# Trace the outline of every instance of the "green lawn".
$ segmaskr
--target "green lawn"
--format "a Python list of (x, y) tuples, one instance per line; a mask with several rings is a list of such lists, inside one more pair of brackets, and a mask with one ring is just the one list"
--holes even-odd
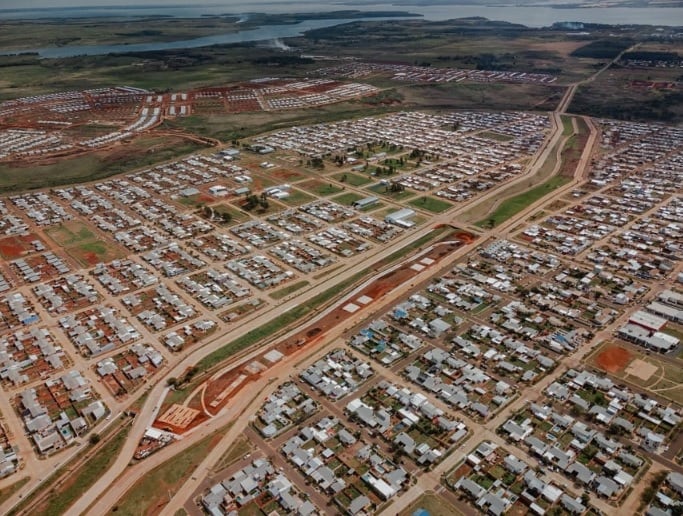
[(511, 136), (492, 131), (484, 131), (480, 133), (479, 132), (478, 136), (489, 139), (502, 142), (507, 142), (515, 139)]
[(252, 448), (250, 442), (245, 438), (240, 438), (235, 441), (221, 457), (212, 468), (213, 471), (217, 472), (231, 465), (240, 458), (249, 452)]
[(492, 214), (486, 218), (477, 222), (476, 225), (480, 227), (491, 227), (496, 226), (507, 220), (527, 207), (570, 181), (568, 177), (554, 176), (544, 183), (523, 193), (506, 200), (502, 202)]
[(566, 115), (561, 115), (561, 118), (563, 126), (563, 136), (568, 136), (572, 135), (574, 131), (573, 126), (572, 119), (573, 117)]
[(333, 197), (331, 200), (338, 203), (343, 205), (350, 206), (355, 202), (359, 200), (364, 198), (363, 196), (353, 192), (349, 192)]
[(333, 176), (334, 179), (340, 182), (348, 184), (352, 186), (362, 186), (372, 182), (373, 181), (369, 177), (356, 174), (352, 173), (341, 173)]
[(289, 206), (298, 206), (306, 203), (311, 202), (316, 199), (314, 197), (300, 190), (292, 187), (289, 191), (289, 197), (279, 200)]
[(182, 485), (210, 451), (214, 448), (218, 441), (218, 433), (224, 433), (230, 428), (230, 424), (191, 446), (149, 472), (140, 480), (118, 501), (116, 511), (117, 515), (134, 516), (147, 513), (153, 509), (156, 514), (157, 504), (162, 500), (166, 503), (169, 495)]
[(54, 163), (16, 167), (6, 164), (0, 164), (0, 192), (7, 193), (99, 180), (113, 175), (176, 158), (206, 147), (196, 143), (176, 138), (164, 137), (165, 138), (140, 137), (129, 144), (125, 144), (110, 151), (103, 151), (97, 154), (93, 153), (82, 156), (60, 159)]
[[(69, 508), (89, 487), (93, 485), (115, 460), (126, 441), (131, 426), (127, 424), (119, 431), (87, 461), (79, 469), (72, 471), (69, 481), (60, 490), (55, 490), (47, 500), (38, 507), (37, 514), (66, 514)], [(21, 514), (21, 504), (7, 514)], [(61, 469), (54, 473), (58, 475), (65, 472)], [(24, 501), (29, 502), (32, 497), (26, 497)], [(51, 484), (49, 483), (45, 486), (49, 488)], [(36, 495), (43, 490), (37, 490)], [(62, 468), (69, 468), (68, 464)], [(87, 447), (82, 453), (87, 452)]]
[(424, 197), (414, 198), (407, 203), (416, 208), (425, 210), (434, 213), (441, 213), (451, 208), (453, 204), (437, 198), (429, 196), (422, 196)]
[(389, 197), (395, 200), (401, 200), (408, 199), (414, 196), (415, 194), (413, 191), (405, 190), (398, 192), (393, 192), (389, 191), (389, 185), (380, 183), (378, 183), (366, 188), (374, 194), (376, 194), (384, 196)]
[(0, 490), (0, 504), (1, 504), (8, 500), (11, 496), (25, 485), (31, 478), (27, 476), (8, 486)]
[(283, 298), (292, 293), (305, 287), (309, 285), (308, 281), (304, 280), (287, 286), (279, 290), (277, 290), (269, 294), (272, 299), (278, 300)]
[(332, 183), (326, 183), (322, 181), (314, 180), (296, 184), (300, 187), (303, 188), (312, 193), (318, 196), (329, 196), (343, 191), (343, 188), (336, 185)]
[(83, 223), (76, 221), (68, 221), (48, 229), (46, 232), (56, 243), (63, 247), (76, 246), (97, 239), (92, 229)]
[(246, 213), (231, 206), (226, 204), (219, 204), (211, 207), (213, 208), (215, 214), (221, 215), (225, 213), (230, 214), (231, 219), (228, 225), (232, 225), (244, 222), (250, 218)]

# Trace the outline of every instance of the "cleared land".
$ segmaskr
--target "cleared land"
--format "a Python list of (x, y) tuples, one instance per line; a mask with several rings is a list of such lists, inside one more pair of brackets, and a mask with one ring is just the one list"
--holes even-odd
[(421, 513), (420, 510), (428, 511), (427, 512), (429, 516), (461, 516), (461, 512), (457, 510), (454, 506), (443, 497), (433, 493), (427, 492), (420, 497), (407, 508), (398, 515), (401, 516), (420, 516), (425, 513)]
[(453, 207), (451, 203), (429, 196), (423, 196), (409, 201), (408, 204), (416, 208), (425, 210), (429, 212), (436, 213), (441, 213)]
[(372, 182), (372, 179), (368, 177), (352, 173), (344, 173), (340, 174), (337, 174), (333, 176), (336, 180), (343, 183), (347, 183), (352, 186), (362, 186)]
[(233, 443), (233, 444), (221, 457), (212, 468), (215, 473), (228, 467), (252, 450), (252, 446), (248, 439), (244, 438), (240, 438)]
[(144, 479), (136, 483), (119, 502), (114, 510), (118, 514), (129, 516), (136, 516), (140, 514), (145, 514), (151, 511), (155, 513), (168, 503), (168, 492), (176, 490), (192, 473), (208, 453), (218, 444), (227, 428), (214, 433), (178, 454), (168, 461), (162, 464), (145, 475)]
[(677, 359), (661, 357), (655, 354), (648, 354), (630, 345), (624, 344), (607, 343), (599, 348), (588, 360), (589, 364), (610, 373), (614, 376), (647, 390), (657, 395), (671, 400), (677, 403), (683, 403), (683, 363)]
[(85, 267), (89, 267), (101, 262), (106, 262), (125, 256), (125, 252), (120, 247), (113, 243), (103, 241), (95, 232), (95, 230), (86, 224), (78, 221), (69, 221), (46, 230), (46, 233), (56, 242), (58, 246), (65, 249), (69, 255), (70, 255)]
[[(45, 488), (50, 488), (49, 492), (42, 490), (38, 491), (35, 496), (28, 497), (20, 504), (13, 509), (9, 514), (26, 514), (22, 511), (29, 507), (34, 514), (65, 514), (70, 506), (76, 501), (81, 494), (97, 481), (100, 475), (109, 468), (115, 460), (126, 441), (130, 428), (129, 424), (125, 423), (123, 427), (119, 427), (110, 434), (104, 436), (91, 456), (89, 450), (82, 451), (77, 458), (81, 463), (76, 462), (76, 469), (71, 469), (75, 464), (65, 465), (54, 473), (55, 482), (61, 480), (58, 484), (48, 481)], [(55, 485), (59, 486), (59, 490), (53, 489)]]
[(492, 227), (498, 225), (507, 220), (527, 207), (537, 201), (549, 194), (553, 191), (569, 182), (569, 178), (556, 176), (542, 184), (523, 193), (508, 199), (502, 202), (489, 217), (478, 222), (476, 225), (480, 227)]
[(109, 176), (165, 161), (194, 152), (205, 147), (192, 141), (175, 137), (157, 137), (149, 136), (137, 139), (132, 143), (122, 145), (110, 150), (59, 160), (53, 163), (27, 166), (19, 164), (0, 164), (0, 193), (6, 193), (99, 180)]

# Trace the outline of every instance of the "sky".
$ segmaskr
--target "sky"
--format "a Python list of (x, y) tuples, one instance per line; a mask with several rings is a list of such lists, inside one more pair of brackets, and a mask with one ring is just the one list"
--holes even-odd
[[(0, 9), (33, 8), (60, 7), (120, 6), (133, 5), (147, 5), (151, 6), (158, 5), (187, 5), (198, 4), (223, 5), (227, 8), (234, 4), (244, 5), (244, 0), (200, 0), (199, 2), (190, 0), (28, 0), (0, 0)], [(286, 0), (253, 0), (249, 3), (255, 4), (285, 1)]]

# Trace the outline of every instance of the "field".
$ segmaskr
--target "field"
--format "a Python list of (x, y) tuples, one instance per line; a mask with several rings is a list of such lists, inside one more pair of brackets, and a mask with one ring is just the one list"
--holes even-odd
[[(49, 496), (42, 498), (39, 503), (30, 508), (36, 514), (66, 514), (69, 508), (83, 492), (96, 482), (115, 460), (126, 441), (131, 427), (127, 423), (113, 431), (116, 433), (103, 436), (100, 447), (84, 462), (74, 470), (70, 470), (67, 478), (59, 484), (59, 490), (54, 489), (54, 483), (47, 482), (46, 487), (50, 489)], [(10, 515), (23, 514), (22, 510), (26, 504), (34, 500), (33, 496), (25, 498), (23, 502), (13, 510), (9, 512)], [(67, 468), (73, 468), (73, 465), (65, 465), (53, 474), (55, 480), (66, 472)], [(80, 452), (78, 458), (89, 452), (89, 448)], [(44, 495), (46, 491), (38, 490), (36, 495)]]
[(159, 137), (148, 136), (140, 138), (129, 144), (124, 144), (111, 149), (86, 155), (62, 159), (52, 163), (28, 165), (14, 165), (6, 163), (0, 164), (0, 193), (8, 193), (75, 183), (99, 180), (114, 175), (149, 165), (173, 159), (173, 158), (191, 153), (203, 147), (197, 143), (176, 137)]
[(289, 196), (279, 200), (289, 206), (298, 206), (315, 200), (314, 197), (300, 190), (292, 187), (289, 191)]
[(195, 195), (187, 196), (180, 196), (175, 200), (184, 207), (195, 208), (201, 208), (214, 202), (217, 200), (212, 196), (205, 194), (200, 193)]
[(486, 218), (475, 224), (480, 227), (492, 227), (502, 223), (558, 188), (569, 182), (568, 178), (555, 176), (544, 183), (521, 194), (505, 200), (499, 204), (495, 211)]
[(16, 492), (24, 486), (31, 478), (27, 476), (11, 484), (0, 490), (0, 504), (4, 503), (8, 499)]
[(352, 186), (362, 186), (372, 182), (372, 181), (369, 177), (356, 174), (352, 173), (342, 173), (340, 174), (336, 174), (332, 177), (336, 180), (343, 183), (347, 183)]
[(408, 204), (418, 209), (422, 209), (434, 213), (442, 213), (454, 206), (450, 203), (433, 197), (427, 196), (411, 199)]
[(219, 204), (211, 207), (215, 213), (221, 215), (227, 213), (231, 216), (230, 223), (227, 225), (232, 225), (244, 222), (250, 218), (246, 213), (231, 206), (224, 204)]
[(125, 256), (124, 251), (118, 246), (112, 242), (104, 242), (95, 232), (95, 230), (86, 224), (78, 221), (68, 221), (46, 230), (46, 232), (55, 242), (59, 247), (63, 248), (76, 260), (85, 267), (89, 267), (101, 262), (105, 262)]
[(244, 217), (249, 213), (259, 216), (267, 216), (284, 210), (285, 206), (279, 202), (275, 201), (272, 199), (267, 199), (267, 208), (259, 204), (250, 211), (246, 209), (247, 200), (244, 198), (233, 201), (232, 206), (242, 211)]
[(443, 497), (432, 492), (426, 492), (397, 516), (422, 516), (421, 510), (426, 511), (429, 516), (460, 516), (461, 512), (457, 510), (454, 506)]
[[(331, 200), (339, 204), (347, 206), (351, 206), (355, 202), (365, 197), (354, 192), (348, 192), (331, 198)], [(378, 207), (376, 203), (373, 208)]]
[[(683, 120), (683, 89), (680, 83), (681, 78), (680, 67), (644, 67), (626, 66), (620, 61), (619, 66), (613, 66), (602, 74), (594, 81), (583, 85), (578, 89), (569, 109), (572, 113), (579, 113), (597, 117), (679, 123)], [(638, 52), (676, 52), (680, 55), (683, 51), (683, 45), (679, 42), (668, 43), (646, 42), (638, 46)], [(655, 83), (668, 85), (664, 88), (652, 87)]]
[(214, 472), (218, 472), (228, 467), (238, 460), (252, 449), (252, 446), (248, 439), (242, 437), (235, 441), (232, 445), (215, 464), (212, 469)]
[(39, 240), (35, 234), (9, 236), (0, 240), (0, 256), (6, 260), (11, 260), (22, 257), (24, 255), (34, 250), (34, 246), (30, 243), (35, 240)]
[(151, 512), (156, 513), (169, 502), (169, 493), (177, 490), (212, 449), (218, 444), (228, 427), (214, 433), (176, 455), (170, 460), (157, 467), (148, 473), (132, 487), (112, 510), (118, 514), (129, 516), (135, 516)]
[(343, 188), (339, 187), (332, 183), (327, 183), (323, 181), (319, 180), (312, 180), (301, 183), (299, 183), (298, 186), (308, 191), (313, 193), (318, 196), (329, 196), (343, 191)]
[(187, 19), (170, 21), (163, 17), (158, 18), (134, 19), (127, 20), (126, 25), (114, 24), (106, 20), (80, 19), (64, 19), (57, 21), (50, 20), (29, 22), (23, 21), (4, 21), (1, 26), (0, 35), (0, 47), (8, 50), (27, 49), (50, 45), (61, 46), (68, 45), (127, 44), (155, 41), (169, 41), (194, 38), (204, 35), (228, 33), (236, 30), (235, 18), (214, 17), (210, 19)]
[(500, 224), (542, 198), (569, 182), (573, 176), (577, 167), (582, 153), (588, 141), (589, 129), (585, 121), (581, 118), (562, 117), (564, 139), (560, 140), (549, 153), (546, 160), (530, 180), (514, 184), (501, 192), (494, 198), (478, 204), (464, 215), (465, 220), (477, 220), (476, 225), (480, 227), (492, 227)]
[(277, 290), (269, 294), (272, 299), (278, 300), (283, 298), (309, 285), (308, 281), (304, 280), (287, 286), (279, 290)]
[(654, 353), (645, 353), (632, 345), (608, 343), (604, 345), (592, 354), (588, 361), (592, 365), (641, 388), (648, 390), (654, 394), (671, 400), (677, 403), (683, 403), (683, 363), (676, 359), (668, 357), (661, 357)]
[(393, 199), (397, 201), (408, 199), (415, 196), (415, 192), (408, 190), (393, 192), (389, 191), (389, 186), (381, 183), (376, 183), (376, 184), (366, 188), (373, 195), (380, 195), (388, 197)]

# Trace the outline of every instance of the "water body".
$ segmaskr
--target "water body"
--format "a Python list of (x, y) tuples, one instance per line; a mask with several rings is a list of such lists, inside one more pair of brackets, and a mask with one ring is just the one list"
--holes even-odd
[[(293, 3), (263, 0), (255, 0), (248, 3), (239, 1), (205, 5), (127, 6), (60, 8), (0, 9), (0, 19), (76, 18), (81, 17), (138, 17), (145, 16), (198, 17), (209, 15), (234, 14), (246, 19), (248, 12), (262, 12), (272, 14), (300, 12), (326, 12), (347, 9), (357, 9), (368, 11), (403, 10), (423, 15), (425, 19), (435, 21), (475, 16), (521, 24), (531, 27), (545, 27), (559, 21), (574, 21), (590, 23), (621, 24), (645, 24), (657, 26), (666, 26), (683, 23), (683, 8), (588, 8), (558, 9), (551, 6), (535, 7), (508, 6), (450, 5), (428, 6), (396, 5), (389, 3), (367, 5), (355, 4), (352, 0), (345, 3), (323, 3), (303, 0)], [(204, 46), (278, 39), (299, 36), (306, 30), (329, 27), (356, 20), (340, 19), (307, 20), (297, 24), (273, 25), (224, 34), (171, 42), (152, 42), (141, 44), (119, 45), (68, 46), (27, 49), (21, 51), (38, 53), (42, 58), (51, 58), (188, 48), (195, 48)], [(0, 51), (0, 56), (17, 53)], [(380, 20), (384, 18), (368, 18), (374, 20)]]
[[(48, 47), (0, 52), (0, 55), (15, 55), (19, 53), (36, 53), (43, 58), (61, 58), (91, 55), (102, 55), (118, 53), (139, 52), (203, 47), (213, 45), (275, 40), (302, 35), (307, 30), (323, 28), (359, 20), (343, 19), (326, 19), (322, 20), (308, 20), (295, 24), (267, 25), (253, 29), (183, 40), (167, 42), (154, 42), (134, 44), (100, 45), (70, 45), (59, 47)], [(371, 20), (383, 20), (387, 18), (378, 17)]]

